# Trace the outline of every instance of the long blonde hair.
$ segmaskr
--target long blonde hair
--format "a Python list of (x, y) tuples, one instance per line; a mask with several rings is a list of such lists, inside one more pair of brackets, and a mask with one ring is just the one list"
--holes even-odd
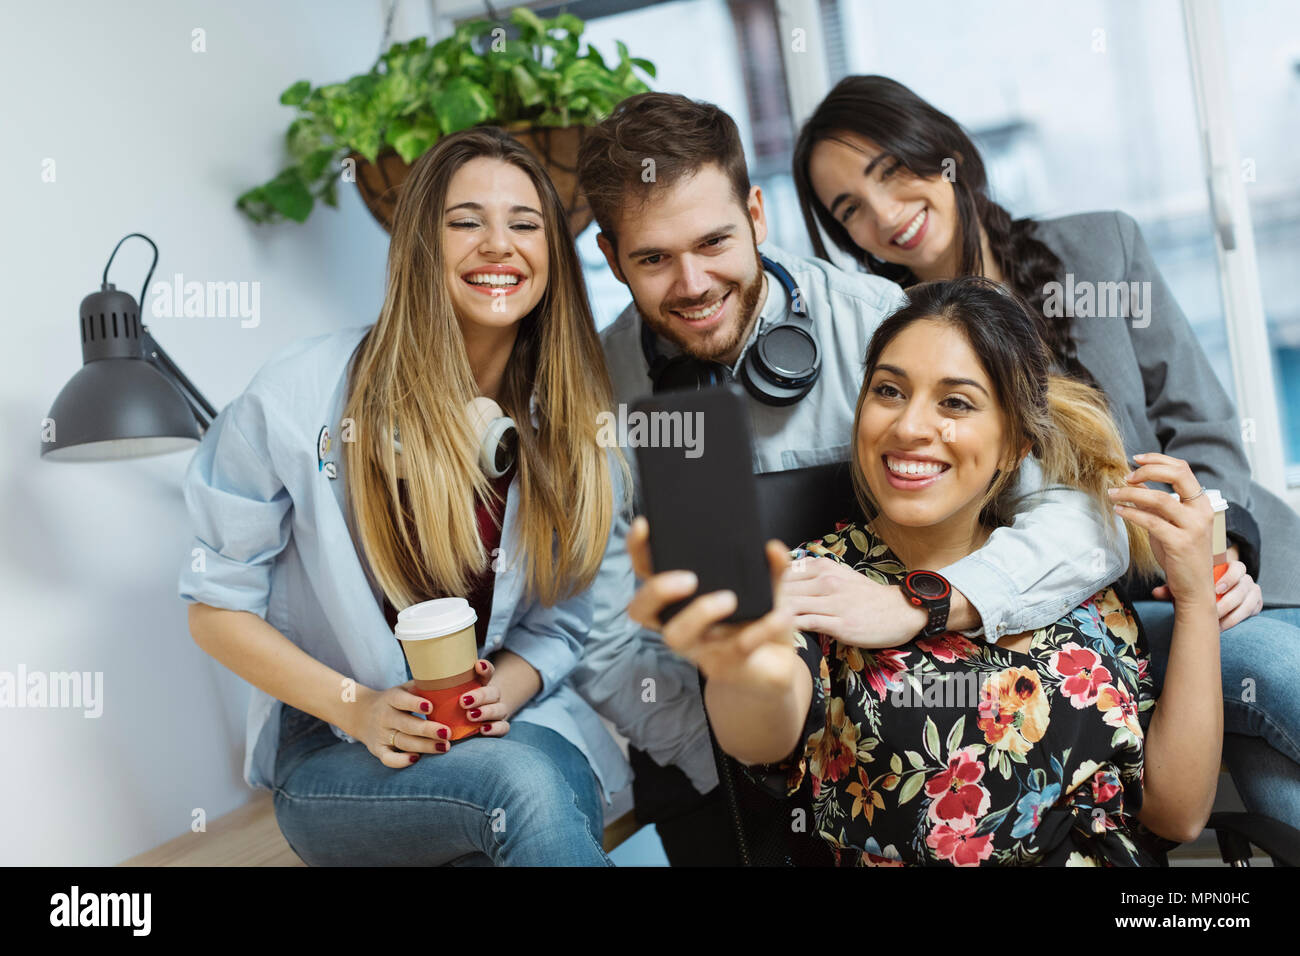
[[(502, 541), (501, 561), (525, 563), (525, 593), (547, 605), (587, 588), (596, 577), (617, 503), (607, 454), (614, 454), (628, 490), (627, 465), (617, 448), (608, 452), (597, 444), (598, 414), (612, 405), (610, 382), (562, 204), (547, 174), (529, 151), (498, 128), (476, 128), (445, 137), (415, 162), (402, 186), (394, 214), (385, 299), (378, 321), (357, 347), (344, 416), (352, 420), (356, 441), (343, 444), (349, 504), (370, 570), (392, 604), (399, 609), (432, 596), (466, 596), (472, 575), (487, 568), (490, 558), (479, 536), (474, 503), (489, 501), (495, 492), (478, 465), (478, 444), (464, 409), (477, 392), (464, 341), (444, 280), (443, 221), (449, 183), (459, 167), (484, 156), (512, 164), (529, 175), (541, 200), (549, 264), (549, 284), (537, 306), (522, 320), (505, 369), (498, 402), (518, 428), (519, 555), (505, 552), (515, 543)], [(537, 424), (531, 421), (529, 400), (536, 394)], [(406, 478), (405, 503), (399, 492), (398, 477)], [(401, 443), (400, 463), (394, 447), (395, 429)]]
[[(856, 437), (872, 377), (886, 345), (906, 327), (923, 318), (950, 323), (962, 332), (992, 381), (1005, 424), (1005, 455), (1028, 446), (1042, 467), (1045, 486), (1063, 485), (1087, 492), (1103, 516), (1110, 517), (1113, 508), (1106, 489), (1125, 486), (1124, 476), (1130, 471), (1121, 437), (1103, 393), (1091, 385), (1050, 372), (1049, 354), (1022, 300), (990, 279), (968, 277), (918, 284), (907, 289), (908, 304), (884, 320), (872, 337), (867, 353), (864, 379), (855, 410), (854, 433)], [(989, 529), (1009, 524), (1015, 512), (1018, 468), (999, 470), (981, 501), (980, 522)], [(1131, 567), (1145, 575), (1159, 571), (1145, 531), (1126, 521)], [(850, 471), (859, 505), (868, 516), (877, 513), (858, 457), (856, 439)]]

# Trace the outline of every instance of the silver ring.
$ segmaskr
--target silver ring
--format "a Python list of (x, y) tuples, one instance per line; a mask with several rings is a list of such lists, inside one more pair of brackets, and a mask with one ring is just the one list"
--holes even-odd
[(1205, 486), (1201, 486), (1199, 491), (1195, 495), (1185, 498), (1180, 497), (1180, 501), (1184, 503), (1194, 500), (1204, 494), (1206, 490)]
[(390, 739), (388, 745), (390, 748), (394, 748), (394, 744), (397, 731), (395, 729), (391, 732)]

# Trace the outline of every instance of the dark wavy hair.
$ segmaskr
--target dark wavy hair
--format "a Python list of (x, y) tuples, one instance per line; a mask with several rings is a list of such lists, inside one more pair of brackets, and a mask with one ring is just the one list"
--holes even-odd
[[(950, 325), (964, 337), (991, 381), (1004, 425), (1004, 444), (998, 455), (1017, 454), (1027, 447), (1041, 466), (1045, 487), (1066, 486), (1086, 492), (1101, 516), (1108, 515), (1112, 508), (1106, 489), (1123, 486), (1129, 469), (1121, 436), (1103, 392), (1095, 386), (1051, 371), (1051, 356), (1028, 318), (1028, 304), (1003, 286), (982, 276), (968, 276), (917, 284), (908, 289), (906, 304), (883, 320), (871, 338), (864, 361), (864, 376), (855, 408), (851, 476), (859, 508), (870, 517), (880, 512), (871, 496), (857, 442), (864, 408), (885, 349), (899, 334), (918, 320), (934, 320)], [(1012, 523), (1017, 507), (1018, 466), (996, 472), (980, 503), (980, 523), (991, 529)], [(1145, 531), (1126, 522), (1132, 566), (1147, 575), (1157, 570)]]
[(1045, 286), (1058, 278), (1062, 262), (1045, 243), (1034, 237), (1035, 223), (1030, 217), (1013, 220), (1008, 212), (989, 197), (986, 169), (974, 143), (960, 125), (900, 83), (881, 75), (847, 76), (834, 87), (803, 126), (794, 149), (793, 176), (804, 219), (816, 256), (829, 258), (817, 228), (819, 224), (834, 244), (870, 271), (908, 287), (920, 281), (907, 267), (880, 260), (858, 247), (845, 229), (818, 200), (810, 180), (810, 159), (815, 145), (826, 140), (841, 141), (847, 131), (867, 138), (913, 174), (927, 179), (943, 174), (946, 160), (957, 162), (954, 189), (960, 247), (959, 274), (982, 276), (984, 269), (979, 226), (983, 226), (993, 258), (1007, 283), (1030, 307), (1038, 331), (1059, 369), (1091, 384), (1095, 381), (1079, 362), (1067, 316), (1049, 320), (1044, 312)]

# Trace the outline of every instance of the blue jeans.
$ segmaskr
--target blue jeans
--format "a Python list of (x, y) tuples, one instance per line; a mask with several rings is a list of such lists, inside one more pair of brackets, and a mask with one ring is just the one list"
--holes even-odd
[[(1221, 666), (1224, 706), (1224, 760), (1246, 808), (1300, 828), (1300, 608), (1271, 608), (1243, 621), (1221, 634)], [(1170, 602), (1146, 600), (1133, 602), (1145, 630), (1152, 658), (1152, 674), (1157, 694), (1163, 686), (1172, 636), (1173, 608)]]
[(603, 821), (597, 779), (582, 753), (558, 733), (534, 724), (514, 721), (504, 738), (471, 737), (453, 744), (448, 754), (424, 754), (416, 764), (399, 770), (386, 767), (361, 744), (343, 742), (320, 720), (285, 704), (282, 713), (274, 780), (274, 807), (278, 826), (301, 860), (312, 866), (485, 866), (613, 866), (602, 850)]

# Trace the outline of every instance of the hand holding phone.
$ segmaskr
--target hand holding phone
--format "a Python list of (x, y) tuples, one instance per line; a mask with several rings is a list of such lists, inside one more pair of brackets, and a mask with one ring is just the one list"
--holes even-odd
[[(753, 445), (746, 399), (737, 387), (717, 387), (708, 389), (672, 392), (642, 399), (632, 405), (635, 432), (629, 431), (629, 441), (636, 449), (640, 494), (645, 514), (654, 530), (650, 545), (654, 566), (661, 571), (686, 570), (697, 575), (700, 591), (731, 590), (737, 602), (725, 620), (736, 622), (760, 618), (772, 608), (772, 592), (764, 550), (757, 481), (753, 471)], [(682, 608), (684, 601), (666, 606), (658, 616), (666, 622)]]
[[(736, 607), (736, 595), (728, 590), (707, 592), (696, 597), (699, 581), (693, 572), (679, 570), (653, 574), (649, 522), (639, 515), (632, 523), (625, 543), (635, 572), (643, 582), (628, 607), (628, 615), (643, 626), (662, 633), (665, 642), (673, 651), (694, 662), (709, 681), (754, 687), (781, 687), (788, 678), (794, 659), (791, 640), (795, 631), (792, 612), (779, 600), (780, 584), (790, 561), (788, 549), (774, 538), (765, 544), (772, 592), (777, 598), (772, 608), (760, 618), (742, 623), (726, 623)], [(668, 606), (681, 609), (664, 624), (663, 613)]]

